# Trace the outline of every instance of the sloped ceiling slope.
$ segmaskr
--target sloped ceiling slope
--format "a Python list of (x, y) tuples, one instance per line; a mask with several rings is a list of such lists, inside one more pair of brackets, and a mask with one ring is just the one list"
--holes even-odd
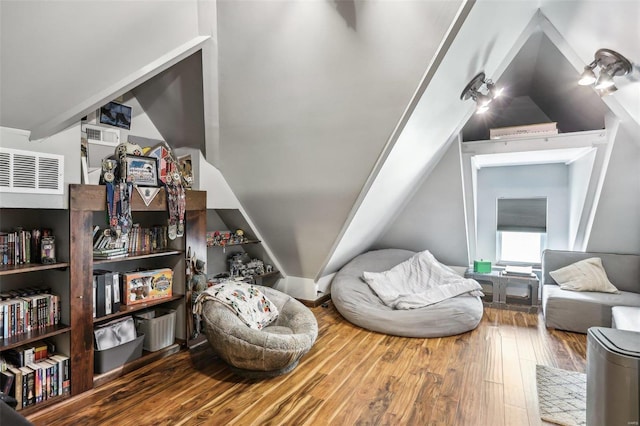
[(310, 2), (270, 1), (218, 2), (218, 15), (220, 118), (220, 168), (243, 206), (289, 275), (312, 278), (319, 270), (384, 147), (461, 5), (460, 1), (394, 2), (347, 1)]
[(633, 63), (633, 71), (629, 75), (615, 79), (619, 91), (602, 99), (623, 122), (630, 121), (634, 123), (635, 131), (640, 131), (640, 42), (640, 1), (608, 0), (569, 2), (552, 0), (541, 0), (541, 10), (562, 37), (574, 52), (575, 56), (568, 58), (575, 67), (581, 67), (593, 61), (595, 51), (600, 48), (608, 48), (619, 52)]
[(96, 0), (84, 2), (70, 1), (0, 1), (0, 126), (36, 131), (38, 138), (48, 136), (46, 130), (59, 131), (55, 127), (65, 120), (82, 113), (81, 106), (104, 90), (118, 84), (126, 77), (170, 51), (198, 36), (197, 6), (195, 2), (169, 1), (137, 2)]

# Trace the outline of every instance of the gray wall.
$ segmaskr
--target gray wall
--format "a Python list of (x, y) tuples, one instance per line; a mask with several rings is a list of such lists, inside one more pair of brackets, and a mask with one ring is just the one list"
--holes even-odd
[(232, 189), (289, 275), (313, 278), (318, 272), (385, 144), (402, 114), (452, 20), (460, 2), (448, 1), (411, 2), (329, 1), (298, 2), (286, 1), (224, 1), (218, 3), (220, 142), (220, 168)]
[(203, 98), (203, 85), (202, 56), (201, 52), (197, 52), (132, 90), (141, 106), (162, 135), (164, 140), (174, 148), (191, 147), (206, 153), (205, 144)]
[(551, 164), (493, 167), (481, 168), (478, 172), (477, 209), (477, 248), (476, 257), (496, 262), (496, 204), (498, 198), (514, 198), (547, 197), (547, 248), (558, 249), (566, 249), (568, 244), (569, 206), (568, 167), (561, 163)]
[(445, 154), (425, 180), (417, 189), (415, 194), (385, 232), (374, 244), (374, 248), (400, 248), (417, 251), (430, 250), (438, 260), (446, 264), (464, 266), (468, 264), (468, 260), (460, 161), (459, 142), (451, 143)]

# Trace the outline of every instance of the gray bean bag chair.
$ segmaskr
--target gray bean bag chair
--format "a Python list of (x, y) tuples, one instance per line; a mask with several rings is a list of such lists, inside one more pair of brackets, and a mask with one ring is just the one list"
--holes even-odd
[(363, 271), (383, 272), (405, 261), (416, 253), (412, 251), (397, 249), (385, 249), (367, 252), (356, 257), (343, 267), (335, 276), (331, 285), (331, 299), (342, 316), (350, 322), (366, 329), (382, 333), (407, 337), (439, 337), (460, 334), (475, 329), (483, 316), (483, 304), (478, 296), (462, 295), (431, 305), (417, 309), (395, 310), (385, 305), (362, 278)]
[(301, 357), (310, 350), (316, 339), (318, 331), (317, 322), (312, 312), (300, 302), (285, 293), (268, 287), (256, 286), (278, 308), (279, 314), (278, 319), (262, 330), (252, 329), (242, 322), (230, 309), (219, 302), (211, 300), (204, 301), (202, 305), (202, 317), (208, 342), (214, 350), (230, 367), (238, 375), (250, 378), (260, 378), (273, 377), (287, 373), (296, 367)]

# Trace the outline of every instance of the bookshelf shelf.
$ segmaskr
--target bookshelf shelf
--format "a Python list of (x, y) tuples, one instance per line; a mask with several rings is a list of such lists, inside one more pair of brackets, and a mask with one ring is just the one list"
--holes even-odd
[(146, 309), (174, 301), (183, 299), (185, 295), (179, 294), (175, 294), (168, 298), (160, 299), (138, 304), (126, 306), (127, 305), (121, 305), (120, 309), (118, 312), (111, 314), (98, 318), (94, 318), (93, 322), (96, 324), (104, 322), (124, 316)]
[(266, 278), (274, 276), (276, 276), (281, 272), (277, 271), (274, 271), (260, 275), (257, 275), (253, 276), (253, 279), (259, 279)]
[(139, 368), (149, 363), (169, 356), (180, 351), (180, 344), (174, 342), (174, 344), (154, 352), (143, 352), (142, 357), (115, 369), (101, 374), (94, 375), (93, 380), (93, 388), (97, 387), (107, 383), (114, 379)]
[(259, 240), (250, 240), (240, 243), (234, 243), (222, 245), (211, 244), (207, 244), (207, 247), (217, 247), (222, 248), (236, 246), (248, 245), (261, 243), (261, 241)]
[(64, 269), (69, 266), (69, 262), (57, 262), (59, 263), (47, 264), (33, 264), (11, 265), (4, 265), (0, 266), (0, 276), (7, 275), (22, 273), (27, 273), (31, 272), (47, 270), (56, 269)]
[(157, 257), (177, 255), (185, 253), (181, 250), (174, 250), (168, 249), (166, 250), (159, 250), (151, 252), (143, 252), (133, 253), (123, 257), (111, 259), (94, 259), (93, 262), (94, 265), (110, 263), (121, 262)]
[(50, 326), (7, 338), (0, 339), (0, 351), (3, 351), (14, 348), (37, 341), (58, 335), (70, 331), (71, 327), (67, 325), (60, 324), (56, 325)]
[(29, 407), (24, 408), (19, 412), (21, 415), (26, 417), (49, 406), (56, 404), (66, 399), (70, 398), (69, 394), (62, 395), (53, 397)]

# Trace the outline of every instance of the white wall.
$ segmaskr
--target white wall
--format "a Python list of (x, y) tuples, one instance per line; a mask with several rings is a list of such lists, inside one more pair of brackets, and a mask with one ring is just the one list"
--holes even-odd
[[(22, 130), (0, 127), (0, 146), (10, 148), (36, 152), (64, 155), (64, 195), (37, 195), (14, 193), (0, 193), (0, 207), (41, 208), (68, 208), (68, 184), (81, 184), (81, 126), (79, 121), (77, 124), (70, 127), (49, 137), (34, 141), (29, 141), (29, 132)], [(162, 139), (162, 137), (149, 118), (141, 108), (135, 97), (130, 92), (123, 96), (122, 102), (133, 108), (132, 113), (131, 130), (119, 129), (121, 142), (126, 141), (129, 134), (152, 139)], [(95, 113), (87, 117), (89, 123), (96, 123)]]
[(477, 233), (478, 237), (476, 257), (496, 262), (496, 207), (498, 198), (526, 198), (547, 197), (547, 248), (556, 249), (566, 249), (568, 244), (569, 210), (569, 174), (568, 167), (562, 163), (550, 164), (480, 168), (478, 172), (478, 202)]
[(640, 147), (637, 134), (634, 133), (635, 126), (624, 122), (619, 128), (612, 152), (609, 166), (607, 170), (586, 251), (596, 251), (640, 254)]
[(597, 150), (593, 149), (581, 157), (575, 160), (568, 165), (569, 169), (568, 183), (569, 187), (569, 218), (568, 241), (568, 249), (573, 250), (577, 249), (575, 245), (580, 223), (583, 215), (584, 206), (588, 191), (593, 168), (595, 162)]
[(63, 209), (68, 207), (68, 184), (73, 183), (80, 183), (80, 143), (81, 137), (80, 122), (78, 124), (48, 138), (37, 141), (28, 141), (29, 132), (4, 127), (0, 127), (0, 147), (9, 148), (35, 152), (55, 154), (64, 156), (64, 193), (60, 195), (14, 193), (0, 193), (0, 208), (50, 208)]
[(415, 194), (394, 220), (382, 236), (374, 243), (373, 248), (400, 248), (417, 251), (430, 250), (439, 261), (449, 265), (468, 265), (468, 258), (462, 187), (460, 153), (460, 145), (457, 140), (450, 144), (445, 154), (425, 180), (419, 186)]

